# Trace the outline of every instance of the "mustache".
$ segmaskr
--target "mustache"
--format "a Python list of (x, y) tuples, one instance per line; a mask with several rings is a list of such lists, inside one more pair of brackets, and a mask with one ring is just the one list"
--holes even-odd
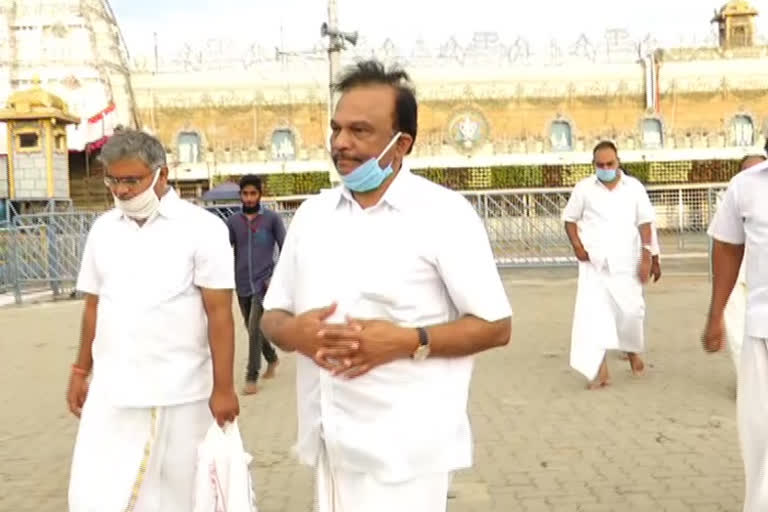
[(333, 162), (337, 163), (341, 160), (345, 160), (354, 161), (360, 163), (364, 162), (364, 159), (354, 155), (339, 152), (335, 152), (331, 154)]

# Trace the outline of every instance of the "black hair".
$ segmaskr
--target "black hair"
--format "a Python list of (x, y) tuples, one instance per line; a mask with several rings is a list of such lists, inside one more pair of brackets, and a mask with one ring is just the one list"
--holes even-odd
[(251, 173), (246, 175), (242, 176), (239, 182), (239, 186), (240, 192), (247, 186), (254, 186), (261, 194), (262, 190), (262, 181), (260, 177)]
[(618, 155), (618, 150), (616, 144), (609, 140), (602, 140), (594, 147), (593, 152), (593, 159), (598, 151), (605, 149), (611, 149)]
[(767, 160), (766, 156), (759, 154), (748, 154), (741, 159), (739, 163), (739, 169), (741, 169), (746, 161), (753, 158), (758, 158), (762, 160), (760, 161), (763, 161)]
[[(339, 77), (333, 87), (335, 91), (343, 93), (354, 87), (369, 85), (387, 85), (393, 87), (396, 92), (394, 123), (394, 128), (398, 131), (410, 135), (414, 143), (416, 139), (418, 124), (418, 107), (414, 89), (411, 83), (409, 74), (397, 66), (386, 69), (382, 63), (374, 59), (360, 61), (346, 69)], [(407, 152), (411, 152), (413, 142)]]

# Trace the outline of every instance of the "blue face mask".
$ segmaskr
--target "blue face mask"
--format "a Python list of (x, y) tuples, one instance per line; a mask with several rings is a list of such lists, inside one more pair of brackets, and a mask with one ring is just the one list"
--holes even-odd
[(355, 192), (368, 192), (376, 189), (394, 172), (390, 164), (383, 170), (379, 165), (379, 161), (391, 148), (399, 138), (402, 132), (398, 132), (389, 143), (377, 158), (371, 158), (346, 175), (339, 175), (346, 187)]
[(605, 169), (597, 168), (596, 171), (597, 178), (602, 182), (611, 182), (616, 179), (617, 171), (616, 169)]

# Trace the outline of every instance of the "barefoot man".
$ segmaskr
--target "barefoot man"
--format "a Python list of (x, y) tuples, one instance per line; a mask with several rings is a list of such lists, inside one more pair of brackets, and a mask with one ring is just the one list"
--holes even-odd
[[(662, 275), (660, 260), (660, 247), (657, 229), (654, 222), (651, 226), (652, 230), (652, 239), (651, 243), (652, 257), (651, 269), (650, 272), (652, 280), (655, 283), (659, 281)], [(622, 352), (619, 357), (622, 360), (629, 361), (630, 353)], [(622, 167), (621, 170), (624, 176), (632, 176), (627, 170)]]
[(483, 224), (464, 197), (411, 173), (405, 160), (417, 134), (417, 102), (404, 70), (387, 70), (378, 61), (362, 61), (335, 82), (341, 94), (331, 122), (331, 153), (344, 185), (306, 200), (295, 214), (264, 303), (262, 327), (279, 348), (297, 352), (298, 453), (302, 462), (316, 467), (317, 511), (322, 512), (446, 512), (449, 472), (471, 466), (472, 441), (466, 408), (474, 354), (507, 344), (511, 333), (511, 311)]
[(228, 218), (227, 223), (234, 252), (236, 288), (240, 309), (248, 331), (249, 343), (249, 351), (243, 395), (255, 394), (258, 390), (257, 383), (261, 369), (261, 358), (262, 352), (267, 362), (267, 368), (262, 378), (269, 379), (273, 377), (279, 361), (276, 350), (264, 336), (259, 326), (263, 312), (262, 304), (274, 267), (276, 250), (282, 250), (285, 234), (284, 224), (279, 214), (261, 205), (262, 189), (261, 179), (255, 175), (244, 175), (239, 184), (242, 209)]
[(587, 378), (592, 389), (608, 385), (610, 381), (605, 355), (608, 350), (620, 350), (628, 353), (632, 374), (641, 375), (645, 368), (639, 354), (645, 350), (644, 333), (645, 305), (642, 286), (649, 280), (651, 271), (652, 241), (652, 224), (656, 217), (645, 188), (638, 180), (622, 173), (615, 144), (609, 141), (602, 141), (593, 149), (593, 158), (596, 174), (577, 183), (563, 213), (565, 229), (579, 263), (578, 285), (572, 332), (570, 365)]
[(76, 288), (85, 294), (80, 350), (71, 372), (68, 393), (69, 411), (81, 418), (72, 460), (69, 493), (69, 512), (111, 512), (140, 511), (187, 512), (193, 510), (195, 470), (198, 447), (215, 417), (220, 425), (237, 417), (239, 409), (233, 381), (234, 327), (232, 304), (234, 272), (227, 228), (216, 216), (180, 198), (168, 184), (168, 170), (163, 145), (156, 139), (140, 131), (126, 130), (115, 135), (102, 147), (101, 158), (105, 167), (105, 182), (114, 196), (116, 208), (98, 217), (88, 235)]
[[(726, 329), (726, 334), (727, 344), (732, 357), (737, 375), (739, 370), (741, 349), (744, 336), (744, 326), (746, 311), (747, 294), (746, 273), (745, 265), (742, 264), (739, 271), (737, 281), (727, 303), (724, 313), (724, 318)], [(746, 155), (740, 163), (740, 170), (742, 171), (766, 161), (766, 157), (762, 155)]]
[(737, 279), (743, 259), (746, 270), (748, 296), (746, 306), (744, 337), (740, 359), (737, 403), (739, 431), (746, 478), (744, 512), (763, 512), (768, 510), (768, 415), (765, 411), (768, 406), (768, 209), (765, 202), (768, 197), (768, 162), (765, 161), (736, 175), (731, 181), (709, 229), (709, 234), (713, 239), (713, 282), (709, 313), (703, 340), (705, 350), (712, 352), (722, 349), (725, 342), (725, 330), (724, 311)]

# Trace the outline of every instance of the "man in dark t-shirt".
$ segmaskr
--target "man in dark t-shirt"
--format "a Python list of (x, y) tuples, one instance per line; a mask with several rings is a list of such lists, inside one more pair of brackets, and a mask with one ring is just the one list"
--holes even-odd
[(249, 337), (249, 353), (244, 394), (253, 394), (258, 391), (257, 382), (261, 367), (261, 355), (262, 351), (268, 363), (264, 378), (273, 378), (278, 361), (278, 356), (273, 346), (262, 334), (259, 325), (263, 311), (262, 304), (275, 264), (275, 246), (282, 250), (286, 231), (280, 214), (261, 206), (262, 180), (256, 175), (244, 175), (239, 182), (242, 210), (230, 216), (227, 222), (234, 251), (236, 288), (240, 308), (248, 329)]

